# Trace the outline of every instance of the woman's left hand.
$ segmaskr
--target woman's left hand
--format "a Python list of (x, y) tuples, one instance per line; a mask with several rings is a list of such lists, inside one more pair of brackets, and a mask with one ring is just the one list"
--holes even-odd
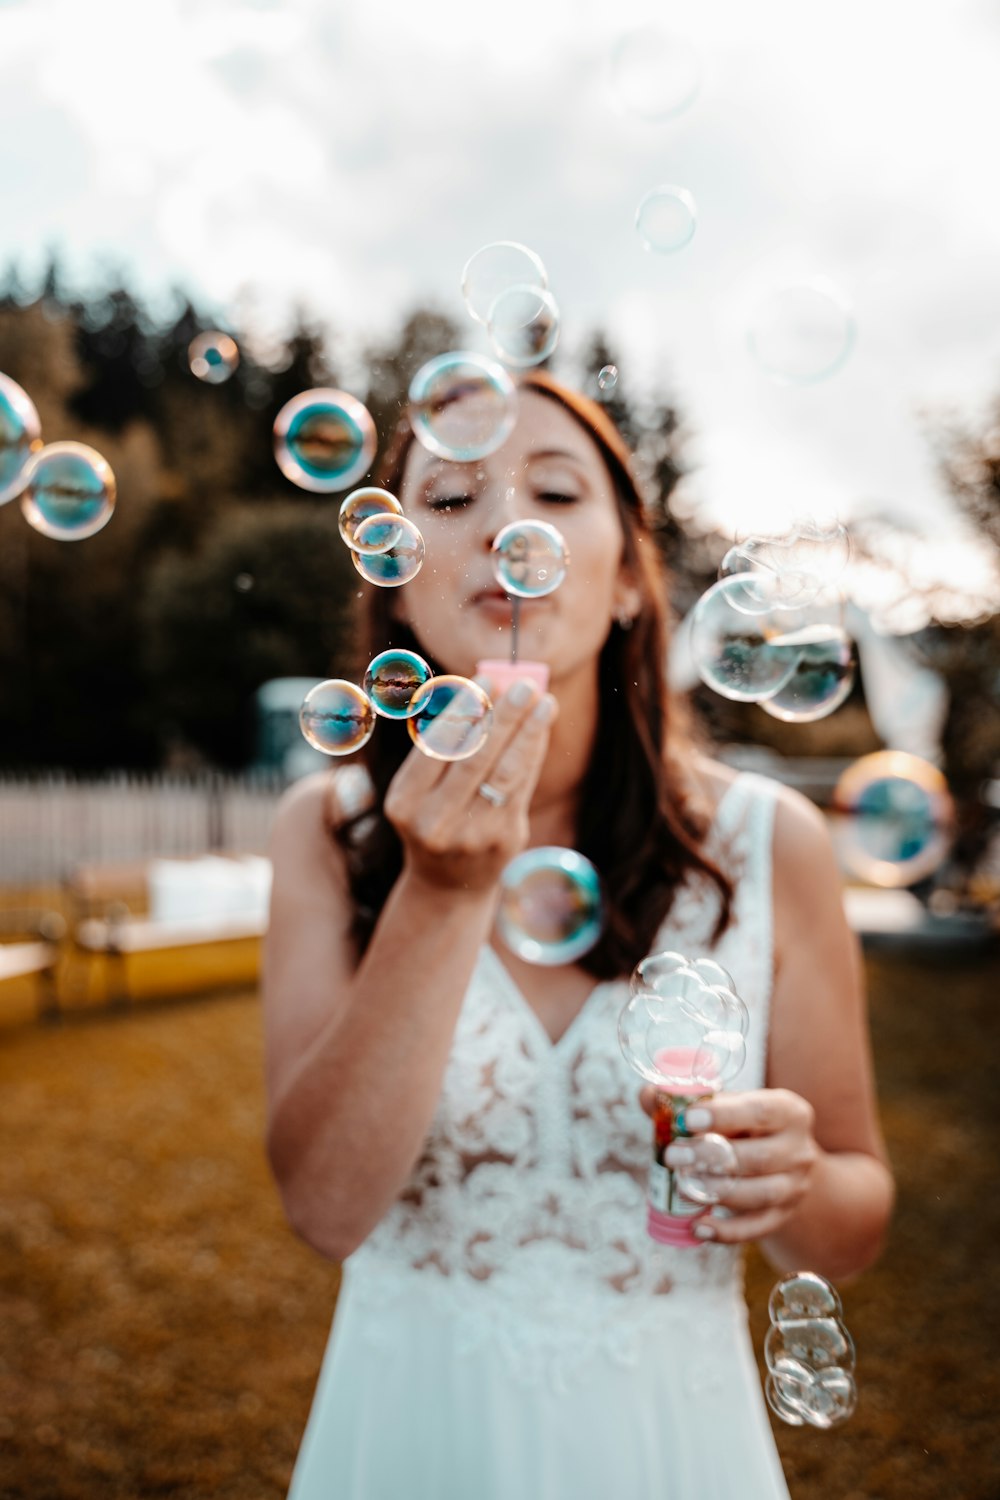
[[(719, 1094), (685, 1111), (685, 1128), (695, 1136), (711, 1131), (729, 1138), (739, 1162), (739, 1178), (720, 1198), (718, 1205), (726, 1210), (726, 1215), (709, 1214), (693, 1228), (698, 1237), (731, 1244), (773, 1236), (796, 1212), (809, 1188), (821, 1152), (814, 1137), (814, 1110), (809, 1102), (794, 1092), (781, 1088)], [(683, 1153), (690, 1149), (681, 1137), (671, 1144), (665, 1155), (667, 1165), (675, 1169), (688, 1164)], [(651, 1116), (655, 1108), (654, 1089), (642, 1089), (641, 1102)]]

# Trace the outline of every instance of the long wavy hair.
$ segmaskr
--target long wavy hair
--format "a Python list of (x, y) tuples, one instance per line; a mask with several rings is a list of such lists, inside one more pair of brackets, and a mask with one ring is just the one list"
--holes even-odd
[[(693, 874), (716, 886), (720, 905), (713, 938), (717, 938), (730, 922), (734, 887), (726, 874), (709, 858), (703, 847), (710, 819), (695, 803), (683, 769), (694, 748), (686, 706), (667, 692), (666, 673), (668, 635), (666, 572), (648, 526), (628, 446), (600, 405), (538, 370), (521, 377), (519, 385), (561, 405), (595, 441), (612, 479), (624, 540), (624, 558), (642, 602), (630, 629), (613, 622), (599, 660), (599, 713), (597, 729), (579, 801), (575, 845), (600, 871), (606, 899), (606, 920), (600, 940), (579, 965), (599, 980), (626, 975), (647, 955), (681, 885)], [(344, 849), (355, 908), (352, 935), (359, 957), (365, 950), (385, 902), (400, 873), (403, 856), (401, 842), (382, 810), (387, 787), (412, 746), (404, 725), (383, 719), (361, 753), (375, 792), (371, 807), (339, 821), (332, 831)], [(417, 651), (437, 673), (440, 669), (408, 626), (392, 618), (390, 591), (367, 585), (358, 647), (365, 660), (390, 647)], [(400, 422), (379, 467), (377, 483), (398, 494), (413, 434), (406, 418)]]

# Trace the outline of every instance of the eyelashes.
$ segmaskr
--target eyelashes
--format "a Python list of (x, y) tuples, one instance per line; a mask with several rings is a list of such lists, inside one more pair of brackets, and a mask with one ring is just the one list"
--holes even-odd
[[(466, 493), (459, 493), (452, 495), (442, 495), (426, 497), (425, 503), (429, 509), (447, 514), (452, 510), (466, 507), (475, 502), (477, 496)], [(567, 505), (578, 503), (581, 497), (577, 494), (551, 490), (538, 491), (535, 499), (546, 504)]]

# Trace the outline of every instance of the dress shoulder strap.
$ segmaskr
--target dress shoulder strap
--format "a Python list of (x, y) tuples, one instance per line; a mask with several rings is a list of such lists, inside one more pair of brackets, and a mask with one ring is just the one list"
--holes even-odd
[(374, 788), (368, 772), (361, 763), (353, 763), (335, 767), (328, 773), (323, 798), (323, 821), (329, 833), (334, 834), (349, 820), (368, 810), (374, 803)]

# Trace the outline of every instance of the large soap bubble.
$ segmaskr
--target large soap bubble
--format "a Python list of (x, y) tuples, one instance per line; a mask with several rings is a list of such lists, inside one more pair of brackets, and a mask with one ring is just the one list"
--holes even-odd
[(391, 648), (379, 653), (370, 663), (363, 678), (363, 687), (378, 714), (390, 719), (406, 719), (414, 713), (413, 700), (416, 690), (431, 678), (432, 672), (427, 662), (415, 652), (401, 648)]
[(424, 540), (417, 526), (405, 516), (389, 512), (372, 514), (358, 524), (354, 532), (351, 555), (355, 568), (367, 581), (382, 587), (398, 587), (411, 580), (421, 568), (425, 554)]
[(499, 241), (484, 245), (470, 257), (463, 269), (461, 282), (463, 298), (470, 315), (484, 326), (488, 323), (490, 312), (499, 297), (510, 288), (527, 286), (546, 289), (548, 285), (547, 273), (541, 258), (532, 250), (519, 242)]
[(948, 855), (954, 833), (955, 809), (944, 775), (934, 766), (918, 757), (898, 750), (885, 750), (859, 758), (842, 774), (835, 788), (831, 806), (833, 839), (841, 861), (852, 874), (876, 886), (901, 887), (912, 885), (934, 873)]
[(24, 472), (31, 455), (41, 449), (41, 425), (37, 410), (27, 393), (13, 380), (0, 373), (0, 504), (4, 504), (17, 496), (24, 487)]
[(824, 277), (783, 286), (768, 293), (757, 306), (752, 316), (747, 336), (749, 349), (758, 366), (776, 382), (788, 384), (808, 384), (828, 378), (841, 368), (852, 351), (856, 337), (856, 326), (848, 298)]
[(844, 629), (830, 622), (818, 621), (771, 638), (771, 649), (796, 648), (797, 654), (793, 670), (776, 692), (760, 700), (760, 707), (771, 716), (785, 722), (801, 722), (814, 721), (835, 711), (850, 696), (856, 676), (856, 656), (853, 642)]
[(550, 291), (536, 286), (515, 285), (500, 294), (490, 309), (487, 326), (494, 351), (505, 364), (519, 368), (525, 368), (542, 363), (553, 353), (559, 339), (560, 319), (558, 307)]
[(310, 690), (301, 706), (299, 720), (302, 733), (310, 745), (327, 755), (338, 756), (354, 753), (366, 743), (374, 730), (376, 718), (372, 704), (362, 689), (347, 680), (331, 679), (319, 683)]
[(492, 703), (485, 691), (475, 682), (457, 675), (442, 675), (430, 678), (418, 688), (411, 699), (407, 727), (412, 740), (422, 752), (431, 758), (444, 761), (456, 761), (469, 758), (480, 750), (488, 737), (493, 718)]
[(517, 394), (510, 376), (497, 361), (476, 353), (455, 350), (426, 362), (415, 375), (409, 389), (408, 417), (416, 437), (428, 451), (449, 461), (472, 462), (496, 451), (512, 432), (517, 416)]
[(41, 534), (62, 541), (78, 541), (92, 536), (108, 523), (114, 510), (117, 492), (115, 476), (106, 460), (95, 450), (81, 443), (67, 441), (50, 444), (35, 453), (24, 470), (20, 504), (27, 522)]
[(565, 541), (556, 527), (547, 522), (528, 520), (510, 523), (497, 533), (492, 544), (492, 561), (494, 575), (501, 587), (509, 594), (519, 598), (533, 599), (549, 595), (562, 583), (567, 570), (569, 559)]
[(642, 198), (636, 211), (636, 227), (644, 248), (658, 254), (672, 254), (686, 246), (693, 237), (697, 224), (697, 207), (692, 194), (685, 188), (672, 185), (661, 185), (650, 191)]
[(395, 535), (380, 534), (378, 541), (385, 544), (375, 547), (375, 537), (359, 546), (357, 540), (357, 532), (362, 522), (375, 515), (402, 515), (402, 506), (396, 497), (386, 490), (375, 487), (364, 487), (349, 494), (341, 504), (338, 516), (338, 525), (341, 537), (348, 547), (357, 551), (387, 550)]
[(283, 474), (301, 488), (318, 493), (330, 493), (350, 488), (368, 471), (376, 454), (377, 436), (373, 420), (363, 404), (349, 393), (329, 388), (317, 388), (299, 394), (283, 406), (275, 419), (273, 433), (275, 459)]
[(508, 863), (501, 877), (501, 891), (496, 920), (497, 930), (504, 943), (525, 962), (546, 966), (576, 962), (600, 940), (603, 921), (603, 907), (599, 874), (591, 862), (575, 850), (554, 846), (528, 849)]
[(699, 92), (702, 70), (699, 54), (689, 39), (653, 24), (630, 30), (618, 40), (611, 55), (611, 79), (613, 93), (622, 111), (644, 121), (657, 122), (676, 116), (689, 107)]
[(191, 341), (188, 351), (189, 366), (193, 374), (205, 383), (215, 385), (224, 383), (232, 376), (239, 364), (239, 351), (235, 340), (229, 335), (217, 330), (202, 332)]

